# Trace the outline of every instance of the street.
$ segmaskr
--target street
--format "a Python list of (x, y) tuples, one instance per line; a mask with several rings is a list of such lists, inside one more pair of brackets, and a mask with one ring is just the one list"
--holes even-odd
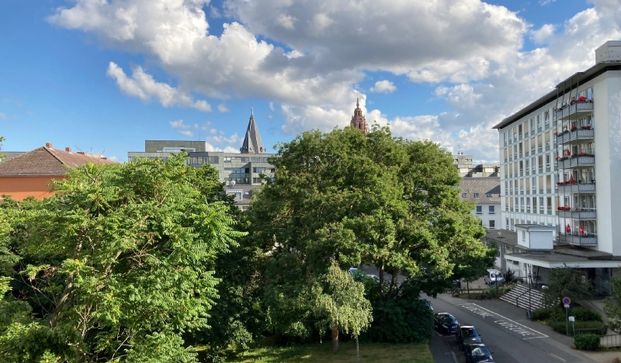
[[(429, 298), (433, 305), (435, 312), (449, 312), (457, 318), (461, 325), (474, 325), (482, 337), (483, 342), (488, 346), (493, 353), (496, 362), (503, 363), (546, 363), (550, 362), (563, 363), (590, 363), (595, 362), (582, 353), (571, 348), (572, 339), (558, 334), (546, 327), (528, 320), (525, 311), (498, 300), (470, 300), (455, 298), (449, 295), (444, 294), (434, 298)], [(458, 363), (465, 362), (464, 354), (459, 350), (454, 336), (443, 336), (434, 331), (431, 341), (430, 347), (436, 363)]]

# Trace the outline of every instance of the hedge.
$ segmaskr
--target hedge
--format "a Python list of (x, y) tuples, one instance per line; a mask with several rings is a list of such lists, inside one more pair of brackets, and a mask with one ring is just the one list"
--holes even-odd
[[(585, 330), (589, 333), (593, 333), (593, 335), (599, 335), (597, 336), (605, 335), (607, 331), (607, 326), (603, 323), (599, 321), (575, 321), (575, 327), (576, 335), (586, 335), (580, 333), (581, 330)], [(560, 321), (550, 321), (549, 324), (551, 328), (557, 332), (562, 334), (566, 334), (566, 323), (564, 320)], [(569, 335), (573, 334), (572, 323), (569, 323)]]
[(577, 349), (584, 350), (589, 350), (591, 351), (598, 350), (600, 346), (600, 337), (595, 334), (579, 334), (574, 339), (574, 344)]
[[(556, 307), (551, 307), (545, 308), (538, 309), (533, 312), (532, 319), (541, 321), (545, 320), (560, 321), (565, 321), (565, 313), (564, 309)], [(581, 322), (594, 321), (603, 322), (601, 315), (598, 313), (583, 307), (574, 307), (569, 310), (569, 316), (574, 316), (577, 322)]]

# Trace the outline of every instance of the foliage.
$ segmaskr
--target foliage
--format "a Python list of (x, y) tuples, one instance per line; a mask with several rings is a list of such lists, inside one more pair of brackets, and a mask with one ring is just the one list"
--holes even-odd
[[(551, 307), (538, 309), (534, 311), (532, 316), (533, 320), (537, 320), (542, 321), (548, 320), (565, 321), (565, 309), (557, 306), (553, 306)], [(599, 313), (589, 309), (579, 306), (574, 306), (569, 309), (568, 315), (575, 317), (576, 321), (580, 322), (591, 321), (596, 321), (601, 322), (603, 321), (602, 317)]]
[[(597, 321), (578, 321), (578, 319), (575, 323), (575, 330), (578, 335), (579, 331), (584, 331), (591, 332), (598, 335), (605, 335), (607, 331), (607, 326), (603, 322)], [(552, 329), (561, 334), (566, 334), (566, 323), (563, 317), (563, 320), (559, 320), (549, 321), (548, 323)], [(573, 334), (573, 329), (571, 323), (569, 323), (569, 335)]]
[[(471, 214), (470, 207), (459, 198), (458, 187), (459, 176), (449, 154), (431, 142), (415, 142), (393, 138), (387, 129), (376, 130), (365, 135), (352, 127), (327, 133), (307, 132), (281, 147), (277, 156), (270, 161), (276, 166), (275, 178), (267, 183), (254, 201), (248, 216), (252, 225), (251, 238), (267, 257), (263, 271), (265, 280), (264, 301), (272, 333), (293, 336), (308, 337), (315, 328), (313, 305), (309, 304), (310, 288), (328, 269), (332, 261), (336, 261), (342, 269), (363, 264), (376, 266), (378, 270), (380, 300), (385, 299), (383, 309), (394, 303), (398, 292), (397, 276), (401, 275), (417, 281), (418, 289), (434, 295), (447, 288), (454, 274), (459, 274), (486, 259), (487, 250), (480, 240), (484, 231), (477, 219)], [(393, 278), (388, 280), (385, 273), (390, 273)]]
[(558, 305), (562, 304), (561, 299), (566, 296), (570, 298), (574, 303), (579, 300), (592, 296), (591, 290), (592, 292), (591, 286), (582, 272), (576, 269), (568, 268), (558, 268), (550, 270), (550, 278), (548, 286), (544, 293), (544, 300), (547, 305)]
[(314, 314), (318, 320), (317, 325), (321, 335), (323, 331), (331, 330), (334, 350), (338, 349), (339, 332), (342, 331), (347, 334), (357, 337), (368, 328), (372, 320), (372, 310), (370, 302), (365, 297), (365, 291), (363, 283), (355, 281), (349, 273), (340, 269), (334, 262), (319, 283), (314, 286)]
[(552, 315), (554, 308), (539, 308), (541, 309), (537, 309), (532, 312), (532, 320), (541, 321), (545, 321), (550, 319)]
[(611, 328), (617, 331), (621, 331), (621, 276), (616, 278), (612, 279), (611, 286), (612, 284), (611, 294), (606, 300), (605, 309)]
[(331, 352), (329, 345), (324, 344), (304, 345), (298, 345), (286, 347), (265, 347), (253, 349), (243, 353), (236, 359), (230, 361), (235, 362), (253, 363), (282, 362), (298, 362), (321, 363), (325, 362), (348, 363), (362, 362), (387, 363), (397, 362), (430, 363), (434, 361), (427, 343), (413, 344), (392, 344), (366, 343), (360, 346), (360, 360), (356, 356), (356, 345), (352, 342), (342, 343), (338, 353)]
[(370, 294), (373, 307), (373, 322), (370, 329), (363, 337), (372, 341), (396, 343), (414, 343), (426, 341), (430, 338), (432, 333), (433, 313), (426, 302), (419, 298), (419, 292), (416, 287), (411, 284), (406, 283), (407, 286), (400, 290), (398, 294), (394, 294), (387, 296), (382, 296), (375, 291), (371, 291)]
[[(212, 168), (195, 169), (186, 166), (184, 154), (165, 161), (140, 160), (132, 163), (101, 166), (88, 165), (71, 171), (68, 177), (55, 185), (56, 195), (41, 202), (30, 201), (3, 205), (1, 217), (11, 216), (11, 228), (2, 227), (6, 237), (0, 240), (20, 257), (13, 274), (5, 274), (3, 290), (12, 289), (4, 296), (3, 304), (17, 301), (33, 311), (26, 322), (14, 318), (10, 325), (0, 327), (0, 361), (37, 360), (79, 362), (118, 360), (147, 362), (194, 361), (196, 355), (187, 347), (182, 335), (207, 327), (209, 314), (217, 297), (216, 285), (218, 281), (213, 272), (217, 255), (227, 252), (241, 234), (233, 229), (234, 219), (231, 215), (230, 204)], [(5, 277), (12, 278), (9, 285)]]
[(576, 349), (594, 351), (600, 349), (600, 336), (595, 334), (580, 334), (575, 336), (574, 340), (574, 344)]

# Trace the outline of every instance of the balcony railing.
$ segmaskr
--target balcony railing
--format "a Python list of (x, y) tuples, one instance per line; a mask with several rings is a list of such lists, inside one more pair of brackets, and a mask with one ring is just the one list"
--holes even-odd
[(578, 183), (571, 181), (566, 181), (558, 182), (557, 184), (559, 192), (566, 193), (595, 193), (595, 183), (593, 182)]
[(557, 214), (562, 218), (569, 218), (581, 220), (592, 220), (596, 219), (596, 208), (573, 208), (566, 206), (559, 206), (557, 209)]
[(569, 105), (566, 105), (559, 109), (555, 111), (557, 120), (573, 120), (582, 118), (592, 113), (593, 111), (593, 105), (592, 101), (575, 102)]
[(587, 247), (592, 247), (597, 246), (597, 235), (590, 233), (586, 233), (582, 235), (578, 234), (563, 234), (559, 236), (559, 241), (571, 244), (571, 245)]
[(574, 155), (562, 157), (558, 159), (558, 168), (563, 169), (569, 169), (573, 168), (590, 166), (594, 166), (595, 162), (595, 157), (591, 154), (574, 154)]
[(557, 139), (560, 144), (568, 144), (585, 141), (592, 141), (594, 138), (594, 130), (586, 126), (582, 126), (584, 127), (571, 130), (565, 131), (557, 135)]

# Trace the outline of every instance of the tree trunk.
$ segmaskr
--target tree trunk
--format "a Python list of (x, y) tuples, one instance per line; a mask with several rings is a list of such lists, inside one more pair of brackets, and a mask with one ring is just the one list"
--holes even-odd
[(339, 345), (339, 331), (338, 326), (334, 325), (333, 325), (331, 329), (332, 343), (332, 348), (333, 352), (334, 352), (338, 351)]
[(356, 358), (358, 362), (360, 360), (359, 347), (359, 342), (357, 334), (355, 338), (356, 342)]

